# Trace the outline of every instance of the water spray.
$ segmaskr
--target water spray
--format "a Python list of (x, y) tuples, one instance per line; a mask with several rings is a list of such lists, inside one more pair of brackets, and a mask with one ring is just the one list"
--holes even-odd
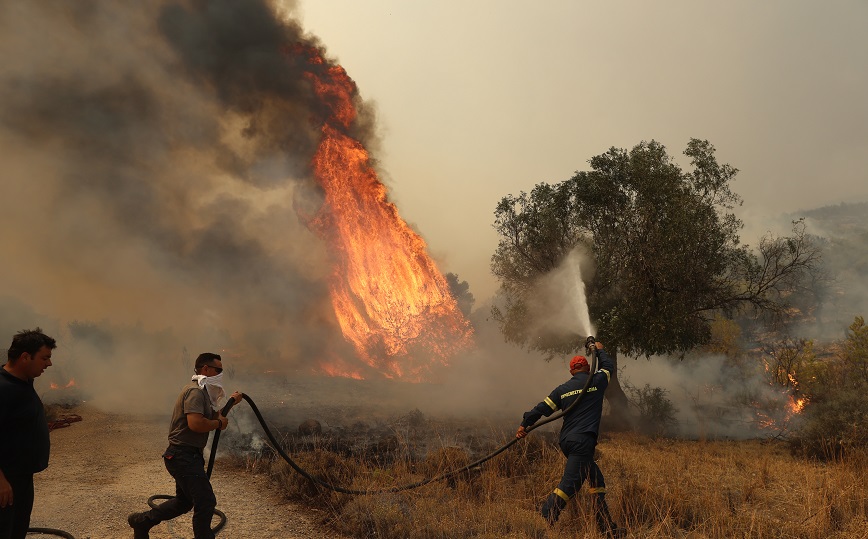
[(595, 332), (591, 322), (587, 301), (585, 282), (584, 282), (581, 271), (581, 257), (578, 249), (574, 249), (567, 256), (565, 261), (572, 277), (569, 281), (569, 291), (573, 292), (570, 296), (573, 300), (574, 314), (579, 330), (579, 334), (594, 335)]

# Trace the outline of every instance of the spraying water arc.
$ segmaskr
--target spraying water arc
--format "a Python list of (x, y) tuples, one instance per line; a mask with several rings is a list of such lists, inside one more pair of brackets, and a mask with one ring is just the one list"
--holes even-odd
[(581, 270), (582, 257), (579, 249), (575, 249), (567, 255), (565, 262), (566, 269), (570, 277), (567, 281), (568, 286), (567, 293), (567, 301), (569, 302), (570, 310), (576, 322), (576, 331), (583, 336), (596, 335), (596, 331), (591, 322), (587, 302), (586, 289)]

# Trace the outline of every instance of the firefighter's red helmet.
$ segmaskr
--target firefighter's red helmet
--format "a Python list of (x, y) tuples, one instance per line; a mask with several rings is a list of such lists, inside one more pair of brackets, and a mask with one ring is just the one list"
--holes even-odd
[(578, 355), (572, 358), (569, 366), (571, 371), (576, 370), (584, 371), (589, 369), (589, 365), (587, 360), (584, 356)]

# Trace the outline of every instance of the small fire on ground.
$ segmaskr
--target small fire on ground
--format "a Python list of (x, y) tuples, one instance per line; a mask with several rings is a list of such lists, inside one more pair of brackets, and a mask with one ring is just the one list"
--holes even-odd
[(55, 390), (65, 388), (71, 388), (76, 386), (76, 384), (74, 378), (68, 381), (65, 385), (61, 385), (55, 382), (51, 382), (49, 386), (51, 390)]

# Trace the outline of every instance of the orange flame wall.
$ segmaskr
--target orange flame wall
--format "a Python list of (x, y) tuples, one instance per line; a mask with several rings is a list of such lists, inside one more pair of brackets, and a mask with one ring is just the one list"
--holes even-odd
[[(425, 379), (435, 365), (447, 365), (450, 357), (471, 344), (472, 330), (450, 293), (447, 282), (428, 254), (425, 241), (401, 219), (395, 206), (387, 200), (386, 189), (370, 164), (369, 155), (361, 143), (347, 134), (357, 115), (353, 99), (356, 95), (355, 84), (340, 66), (326, 66), (322, 56), (314, 49), (297, 47), (290, 54), (305, 54), (312, 69), (307, 74), (317, 95), (329, 112), (321, 127), (322, 139), (312, 163), (313, 172), (325, 195), (324, 204), (307, 225), (328, 243), (334, 264), (330, 282), (331, 300), (344, 337), (352, 343), (363, 362), (387, 377), (419, 381)], [(336, 361), (322, 366), (325, 373), (357, 377), (363, 376), (351, 367)]]

